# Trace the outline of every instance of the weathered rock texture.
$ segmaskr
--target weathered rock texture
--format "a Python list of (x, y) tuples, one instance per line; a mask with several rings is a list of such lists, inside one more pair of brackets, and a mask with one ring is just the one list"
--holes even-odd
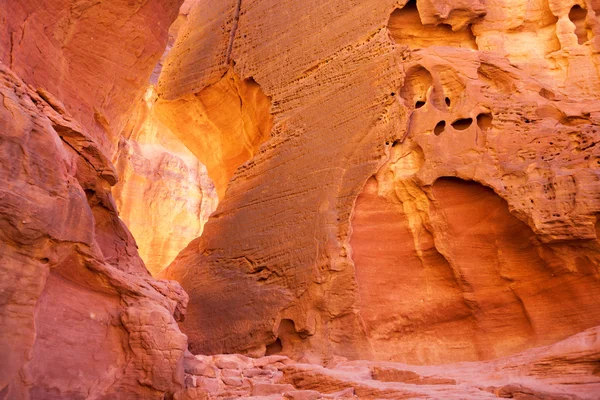
[(552, 346), (527, 351), (518, 355), (493, 361), (421, 367), (389, 362), (335, 360), (327, 366), (297, 363), (286, 357), (276, 355), (254, 359), (236, 355), (194, 356), (188, 355), (185, 360), (186, 380), (188, 389), (175, 394), (175, 399), (184, 400), (237, 398), (271, 400), (366, 399), (492, 399), (504, 398), (560, 400), (596, 399), (600, 385), (598, 365), (600, 345), (598, 327), (578, 334)]
[[(234, 2), (224, 1), (215, 3), (197, 0), (189, 15), (187, 24), (180, 28), (178, 40), (166, 58), (159, 80), (159, 98), (155, 106), (157, 115), (206, 167), (220, 197), (224, 196), (230, 180), (237, 168), (256, 154), (260, 145), (268, 138), (273, 124), (270, 112), (271, 102), (251, 75), (241, 79), (232, 67), (231, 51), (239, 20), (239, 8)], [(181, 76), (191, 74), (192, 78)]]
[(0, 349), (0, 399), (112, 398), (161, 398), (184, 387), (183, 356), (188, 343), (175, 322), (184, 315), (187, 296), (176, 282), (153, 280), (139, 257), (133, 237), (119, 219), (111, 188), (118, 180), (109, 156), (115, 133), (119, 133), (136, 98), (140, 98), (154, 66), (166, 44), (166, 28), (177, 15), (178, 1), (52, 1), (45, 2), (21, 1), (0, 1)]
[(600, 323), (600, 266), (597, 221), (600, 210), (598, 64), (598, 4), (587, 1), (455, 1), (420, 0), (405, 5), (406, 1), (230, 1), (212, 7), (200, 0), (197, 13), (192, 12), (168, 58), (159, 81), (159, 95), (168, 104), (188, 102), (183, 108), (196, 109), (201, 95), (217, 89), (228, 76), (236, 82), (252, 79), (270, 100), (274, 124), (269, 138), (251, 160), (237, 169), (218, 208), (205, 227), (204, 234), (186, 248), (162, 275), (179, 280), (190, 296), (189, 315), (182, 325), (194, 353), (246, 352), (251, 354), (280, 353), (309, 361), (328, 359), (334, 355), (425, 364), (489, 359), (548, 344)]

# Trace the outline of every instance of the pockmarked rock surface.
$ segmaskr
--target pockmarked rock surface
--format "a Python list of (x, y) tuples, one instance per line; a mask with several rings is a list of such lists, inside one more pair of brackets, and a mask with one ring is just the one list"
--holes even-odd
[(138, 253), (134, 239), (119, 217), (110, 189), (119, 179), (109, 156), (114, 133), (119, 133), (136, 98), (141, 98), (145, 85), (166, 43), (166, 28), (177, 15), (178, 1), (153, 1), (141, 2), (107, 2), (51, 1), (45, 3), (22, 1), (0, 1), (0, 349), (0, 399), (125, 398), (161, 399), (185, 387), (183, 360), (188, 341), (175, 322), (184, 317), (187, 295), (177, 282), (152, 279)]
[(198, 8), (212, 11), (191, 13), (166, 62), (159, 81), (158, 94), (166, 103), (187, 101), (218, 87), (224, 76), (255, 82), (269, 100), (273, 124), (269, 137), (249, 161), (237, 168), (217, 209), (205, 226), (203, 235), (191, 243), (160, 276), (180, 281), (190, 297), (187, 320), (181, 324), (193, 353), (239, 352), (256, 355), (281, 353), (306, 362), (326, 361), (335, 356), (425, 364), (492, 359), (547, 345), (600, 323), (600, 285), (598, 227), (600, 192), (598, 36), (597, 3), (572, 0), (506, 1), (332, 1), (250, 1), (224, 1), (212, 8), (200, 0)]

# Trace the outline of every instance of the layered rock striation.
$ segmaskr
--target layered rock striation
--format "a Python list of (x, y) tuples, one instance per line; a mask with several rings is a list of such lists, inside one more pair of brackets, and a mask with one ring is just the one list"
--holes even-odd
[(600, 293), (597, 224), (600, 201), (598, 166), (598, 54), (596, 4), (573, 1), (455, 2), (417, 0), (409, 2), (268, 2), (222, 2), (220, 13), (189, 14), (187, 34), (177, 39), (159, 82), (159, 95), (169, 99), (189, 97), (215, 84), (230, 69), (242, 79), (253, 79), (270, 100), (274, 124), (269, 138), (251, 160), (237, 169), (219, 206), (206, 225), (202, 236), (191, 243), (161, 276), (179, 280), (190, 295), (189, 316), (182, 325), (194, 353), (245, 352), (249, 354), (284, 354), (307, 361), (327, 360), (334, 355), (425, 364), (492, 359), (554, 342), (600, 323), (600, 309), (594, 300)]
[[(0, 399), (116, 398), (197, 399), (217, 398), (306, 399), (333, 398), (495, 398), (594, 399), (599, 388), (600, 202), (598, 5), (590, 0), (481, 0), (354, 1), (188, 0), (114, 1), (51, 0), (45, 3), (0, 1), (0, 349)], [(186, 245), (166, 270), (161, 269)]]

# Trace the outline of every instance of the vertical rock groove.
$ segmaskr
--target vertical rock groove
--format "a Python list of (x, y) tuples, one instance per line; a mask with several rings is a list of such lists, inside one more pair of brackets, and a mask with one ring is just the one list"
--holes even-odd
[(227, 48), (226, 59), (226, 64), (229, 64), (231, 61), (231, 53), (233, 49), (233, 46), (238, 26), (240, 16), (242, 0), (236, 0), (236, 6), (232, 24), (231, 29), (229, 40)]

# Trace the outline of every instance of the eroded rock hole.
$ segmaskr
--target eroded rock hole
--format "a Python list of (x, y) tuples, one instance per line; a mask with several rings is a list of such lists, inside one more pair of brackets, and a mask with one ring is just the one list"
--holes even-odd
[(493, 122), (493, 118), (491, 114), (487, 113), (482, 113), (484, 114), (479, 114), (477, 117), (477, 123), (479, 127), (482, 131), (486, 131), (490, 129), (491, 129)]
[(281, 341), (278, 337), (274, 342), (266, 347), (266, 351), (265, 355), (267, 356), (277, 354), (279, 354), (282, 350), (283, 349)]
[(441, 121), (437, 123), (434, 129), (434, 134), (438, 136), (445, 130), (446, 123), (445, 121)]
[(586, 25), (587, 11), (578, 5), (574, 5), (571, 9), (569, 13), (569, 18), (575, 26), (575, 33), (578, 39), (578, 43), (581, 45), (587, 42), (588, 38), (587, 34)]
[(428, 70), (421, 66), (417, 66), (409, 69), (405, 78), (404, 84), (400, 91), (400, 96), (410, 104), (415, 104), (415, 108), (420, 108), (426, 103), (426, 95), (432, 84), (433, 79), (431, 74)]
[(449, 97), (445, 97), (445, 102), (446, 106), (450, 107), (451, 105), (451, 101)]
[(452, 123), (452, 127), (456, 130), (465, 130), (469, 128), (472, 124), (473, 120), (472, 118), (465, 118), (463, 119), (459, 119), (455, 121)]
[(433, 25), (423, 25), (419, 13), (417, 6), (416, 1), (410, 0), (403, 8), (399, 8), (393, 11), (388, 22), (388, 28), (391, 36), (397, 43), (408, 45), (411, 49), (424, 48), (432, 46), (449, 46), (463, 48), (477, 49), (476, 40), (469, 26), (459, 31), (453, 31), (451, 26), (447, 24)]

